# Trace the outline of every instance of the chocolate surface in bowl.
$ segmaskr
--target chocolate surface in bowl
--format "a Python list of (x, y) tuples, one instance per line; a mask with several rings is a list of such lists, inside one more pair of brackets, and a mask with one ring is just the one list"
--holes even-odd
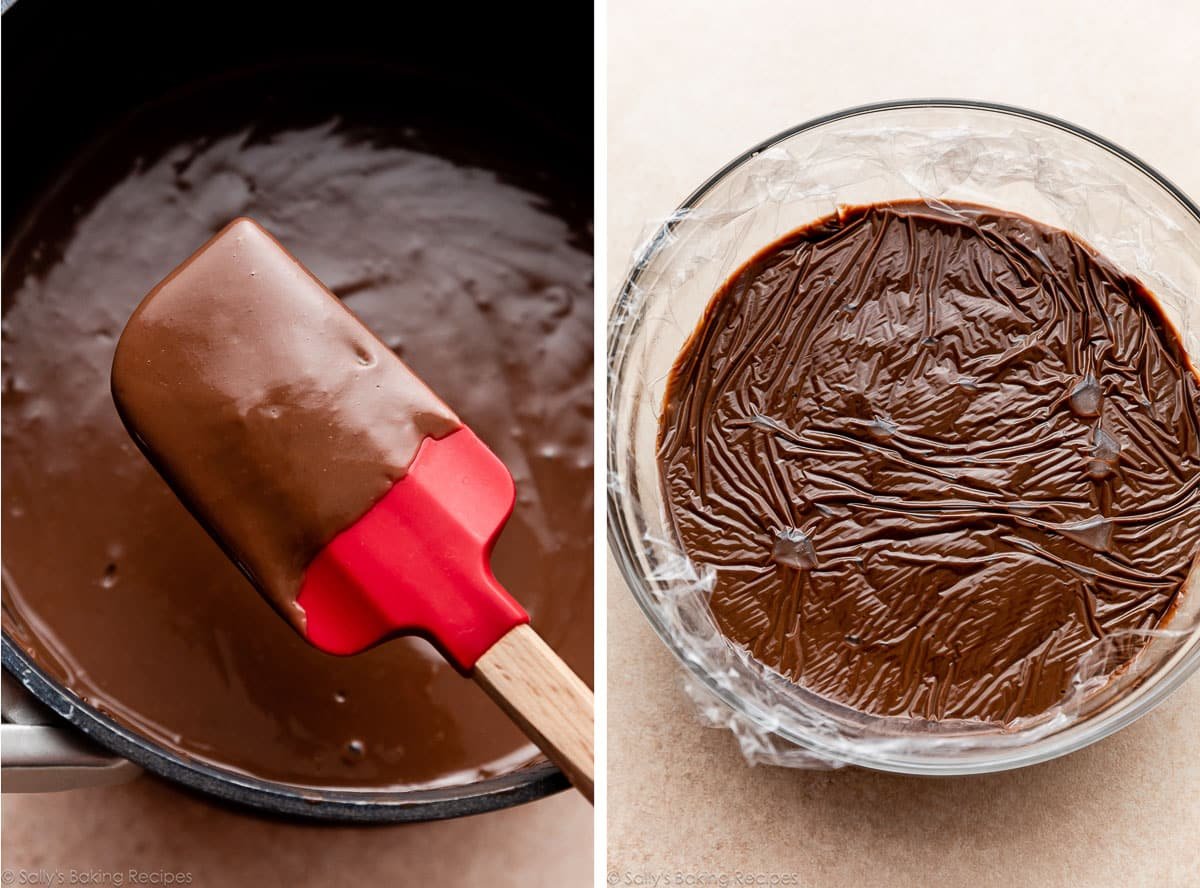
[(437, 392), (503, 458), (517, 481), (519, 503), (493, 558), (497, 575), (529, 609), (539, 630), (585, 678), (591, 676), (591, 261), (585, 182), (572, 182), (520, 151), (520, 143), (547, 137), (515, 110), (463, 122), (445, 109), (477, 109), (482, 93), (407, 75), (357, 71), (337, 90), (337, 69), (290, 69), (199, 87), (141, 112), (81, 158), (10, 239), (5, 268), (4, 369), (4, 500), (5, 630), (45, 672), (93, 707), (175, 756), (292, 787), (386, 791), (469, 784), (527, 763), (536, 752), (491, 702), (420, 640), (396, 640), (359, 657), (336, 660), (309, 647), (261, 600), (161, 482), (124, 433), (106, 388), (116, 336), (139, 299), (167, 272), (234, 215), (252, 214), (267, 226)]
[(920, 203), (860, 208), (822, 220), (761, 251), (723, 286), (681, 354), (668, 385), (658, 457), (670, 515), (690, 559), (716, 571), (711, 605), (720, 630), (759, 660), (816, 694), (872, 715), (1004, 723), (1042, 714), (1065, 697), (1081, 658), (1099, 640), (1127, 629), (1153, 629), (1168, 617), (1190, 569), (1200, 538), (1200, 385), (1178, 338), (1145, 289), (1069, 235), (1007, 213), (966, 205)]

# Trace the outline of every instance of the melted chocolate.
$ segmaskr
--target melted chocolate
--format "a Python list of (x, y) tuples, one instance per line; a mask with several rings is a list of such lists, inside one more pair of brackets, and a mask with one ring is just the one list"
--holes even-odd
[(1025, 218), (978, 206), (901, 203), (846, 210), (780, 240), (751, 259), (718, 292), (672, 370), (660, 429), (659, 462), (669, 512), (690, 559), (717, 572), (711, 605), (721, 632), (765, 664), (811, 692), (871, 715), (1003, 723), (1043, 713), (1064, 697), (1080, 659), (1099, 639), (1124, 629), (1153, 628), (1168, 618), (1200, 545), (1200, 385), (1177, 336), (1147, 290), (1074, 238)]
[(130, 319), (119, 340), (112, 370), (112, 390), (118, 412), (153, 463), (275, 607), (303, 634), (306, 620), (296, 600), (308, 564), (335, 535), (358, 520), (405, 474), (425, 437), (440, 438), (462, 426), (456, 416), (333, 295), (254, 221), (240, 218), (227, 226), (149, 293)]
[[(333, 658), (311, 647), (277, 616), (187, 512), (125, 434), (108, 390), (116, 338), (145, 292), (236, 215), (252, 215), (291, 249), (499, 455), (517, 481), (517, 505), (492, 557), (496, 575), (529, 611), (540, 632), (586, 680), (592, 673), (592, 266), (586, 221), (565, 208), (550, 182), (480, 157), (482, 142), (470, 143), (471, 160), (453, 160), (422, 146), (422, 133), (350, 123), (209, 132), (177, 140), (159, 155), (146, 150), (145, 133), (174, 133), (155, 109), (136, 140), (128, 127), (74, 171), (26, 222), (7, 257), (3, 361), (4, 629), (60, 682), (128, 727), (179, 753), (270, 780), (312, 787), (396, 788), (465, 782), (518, 767), (538, 754), (498, 708), (421, 639), (397, 639), (353, 658)], [(231, 107), (202, 95), (175, 116), (206, 126), (207, 114)], [(143, 154), (131, 170), (119, 160)]]

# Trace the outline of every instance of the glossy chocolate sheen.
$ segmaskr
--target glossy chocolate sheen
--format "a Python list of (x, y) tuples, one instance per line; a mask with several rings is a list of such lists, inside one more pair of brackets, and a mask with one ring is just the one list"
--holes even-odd
[(274, 606), (303, 634), (306, 616), (295, 601), (309, 563), (333, 537), (363, 516), (406, 472), (425, 437), (440, 438), (462, 426), (455, 414), (334, 296), (253, 220), (235, 219), (150, 292), (131, 317), (118, 342), (110, 381), (115, 403), (126, 426), (164, 477)]
[[(349, 120), (216, 130), (209, 115), (235, 106), (200, 92), (194, 101), (152, 109), (138, 133), (126, 127), (72, 172), (24, 224), (6, 257), (3, 365), (4, 628), (53, 677), (121, 723), (175, 752), (269, 780), (303, 786), (390, 789), (462, 783), (519, 767), (538, 753), (490, 700), (420, 639), (397, 639), (353, 658), (336, 658), (312, 648), (272, 610), (179, 502), (123, 429), (108, 388), (117, 337), (145, 293), (234, 217), (251, 215), (280, 240), (495, 451), (515, 477), (518, 502), (492, 557), (497, 576), (530, 613), (538, 630), (586, 680), (592, 675), (592, 265), (588, 220), (561, 196), (567, 186), (456, 135)], [(471, 156), (440, 153), (442, 143), (469, 144)], [(158, 135), (172, 140), (157, 154), (146, 147)], [(256, 94), (240, 84), (234, 98)]]
[(900, 203), (845, 210), (770, 245), (740, 269), (716, 295), (672, 371), (660, 430), (659, 461), (669, 512), (690, 559), (717, 572), (711, 605), (721, 632), (762, 662), (811, 692), (871, 715), (1005, 724), (1044, 713), (1065, 696), (1081, 656), (1100, 639), (1124, 629), (1153, 628), (1170, 615), (1200, 544), (1200, 385), (1178, 337), (1144, 288), (1068, 234), (1008, 213), (977, 206)]

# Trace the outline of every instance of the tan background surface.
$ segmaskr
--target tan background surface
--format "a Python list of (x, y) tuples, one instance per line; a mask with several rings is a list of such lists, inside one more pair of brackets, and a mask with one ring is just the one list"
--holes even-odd
[[(746, 767), (731, 736), (698, 726), (678, 686), (679, 667), (648, 627), (609, 561), (609, 880), (616, 884), (652, 884), (655, 877), (782, 874), (805, 888), (888, 886), (1200, 886), (1200, 678), (1194, 679), (1157, 711), (1122, 733), (1073, 756), (1019, 772), (964, 779), (910, 779), (853, 770), (820, 773)], [(640, 234), (715, 170), (758, 140), (815, 116), (865, 102), (933, 95), (988, 99), (1036, 108), (1096, 130), (1156, 166), (1194, 198), (1200, 198), (1200, 10), (1194, 0), (1004, 2), (741, 2), (692, 0), (664, 3), (609, 0), (609, 283), (617, 286)]]
[(384, 827), (333, 827), (272, 822), (213, 806), (147, 776), (122, 786), (40, 795), (3, 796), (3, 868), (19, 879), (21, 870), (60, 872), (70, 884), (70, 870), (126, 873), (129, 869), (191, 873), (190, 888), (283, 888), (355, 886), (494, 886), (498, 888), (569, 888), (592, 884), (591, 807), (577, 794), (563, 794), (514, 809), (452, 821)]

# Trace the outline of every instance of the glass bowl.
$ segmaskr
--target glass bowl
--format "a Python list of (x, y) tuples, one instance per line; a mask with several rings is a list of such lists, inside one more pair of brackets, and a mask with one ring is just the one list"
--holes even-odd
[[(1002, 728), (960, 723), (943, 724), (864, 715), (807, 692), (759, 663), (718, 633), (706, 600), (712, 573), (686, 559), (665, 511), (656, 458), (656, 437), (667, 374), (717, 288), (760, 248), (842, 206), (910, 199), (967, 201), (1012, 211), (1076, 234), (1153, 291), (1192, 355), (1200, 355), (1200, 209), (1159, 173), (1100, 137), (1059, 120), (1016, 108), (959, 100), (918, 100), (861, 107), (830, 115), (779, 134), (741, 155), (705, 182), (667, 219), (641, 250), (620, 289), (609, 320), (608, 528), (611, 548), (628, 587), (659, 635), (695, 678), (747, 751), (795, 750), (792, 763), (850, 764), (899, 773), (942, 775), (981, 773), (1025, 766), (1072, 752), (1124, 727), (1156, 706), (1200, 665), (1200, 571), (1194, 569), (1169, 625), (1099, 645), (1085, 658), (1068, 701), (1047, 714)], [(1127, 643), (1140, 652), (1119, 671), (1104, 663)]]

